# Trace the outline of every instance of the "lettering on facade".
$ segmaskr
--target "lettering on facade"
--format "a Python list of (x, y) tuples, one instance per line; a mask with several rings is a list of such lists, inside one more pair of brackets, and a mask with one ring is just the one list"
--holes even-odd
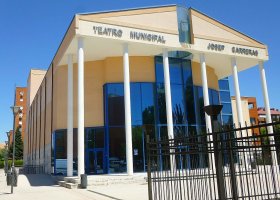
[(136, 40), (140, 40), (145, 41), (154, 42), (158, 43), (165, 44), (166, 40), (165, 42), (164, 36), (159, 35), (155, 34), (151, 34), (145, 33), (140, 32), (130, 31), (130, 39)]
[(219, 51), (223, 51), (225, 48), (225, 46), (223, 45), (211, 43), (209, 43), (207, 48), (208, 50)]
[[(146, 41), (150, 42), (157, 43), (165, 44), (166, 42), (164, 36), (156, 34), (146, 33), (144, 32), (130, 31), (130, 39), (135, 40), (139, 40)], [(93, 26), (94, 35), (95, 34), (102, 36), (106, 36), (118, 38), (122, 38), (123, 36), (123, 30), (121, 29), (110, 28), (99, 26)]]
[(240, 54), (245, 55), (257, 56), (256, 57), (258, 56), (258, 51), (256, 50), (249, 49), (236, 47), (232, 47), (232, 53)]
[(109, 36), (119, 38), (123, 37), (122, 36), (123, 31), (120, 29), (109, 28), (98, 26), (93, 26), (94, 33), (100, 35)]

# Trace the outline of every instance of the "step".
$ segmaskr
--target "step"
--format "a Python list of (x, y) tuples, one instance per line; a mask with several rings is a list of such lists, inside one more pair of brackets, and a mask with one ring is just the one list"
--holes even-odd
[(81, 180), (77, 177), (64, 177), (64, 181), (69, 183), (78, 184), (80, 181)]
[(70, 183), (66, 183), (65, 186), (66, 188), (71, 189), (77, 189), (78, 188), (78, 184)]
[(66, 187), (66, 182), (64, 181), (58, 181), (58, 185), (62, 187)]

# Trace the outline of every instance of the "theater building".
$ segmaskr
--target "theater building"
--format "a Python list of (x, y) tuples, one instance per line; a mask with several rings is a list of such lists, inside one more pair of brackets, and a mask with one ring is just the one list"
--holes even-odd
[(146, 171), (145, 134), (157, 139), (165, 137), (173, 138), (179, 135), (197, 134), (201, 132), (211, 131), (211, 122), (209, 116), (205, 116), (202, 109), (205, 105), (222, 103), (225, 107), (222, 113), (222, 123), (232, 123), (230, 94), (226, 77), (233, 76), (235, 91), (237, 116), (240, 123), (244, 121), (242, 111), (238, 79), (238, 72), (259, 65), (261, 76), (260, 84), (263, 88), (263, 93), (268, 109), (269, 104), (265, 77), (264, 62), (268, 60), (268, 51), (266, 45), (192, 8), (188, 9), (174, 5), (105, 12), (78, 14), (72, 20), (47, 71), (33, 79), (29, 78), (28, 89), (34, 94), (28, 106), (28, 121), (26, 131), (24, 151), (24, 159), (25, 165), (34, 165), (43, 166), (45, 173), (64, 174), (68, 176), (84, 174), (125, 173), (131, 175), (136, 172)]

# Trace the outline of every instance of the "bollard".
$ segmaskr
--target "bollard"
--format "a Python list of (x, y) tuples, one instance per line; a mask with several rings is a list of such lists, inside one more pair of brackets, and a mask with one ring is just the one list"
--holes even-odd
[(10, 186), (12, 182), (12, 176), (11, 171), (8, 171), (7, 173), (6, 182), (7, 180), (7, 185)]
[(13, 186), (17, 187), (15, 186), (17, 186), (18, 174), (15, 168), (13, 174), (12, 172)]
[(80, 188), (85, 189), (87, 188), (87, 175), (85, 174), (81, 174), (81, 181)]

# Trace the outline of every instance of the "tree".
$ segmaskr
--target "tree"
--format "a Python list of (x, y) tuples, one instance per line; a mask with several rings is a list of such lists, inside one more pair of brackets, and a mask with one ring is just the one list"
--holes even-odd
[[(18, 126), (15, 133), (15, 160), (19, 160), (23, 159), (23, 142), (20, 129)], [(10, 146), (9, 151), (9, 157), (12, 158), (13, 148), (13, 142)]]
[(6, 152), (6, 149), (2, 148), (4, 149), (0, 149), (0, 161), (3, 160), (4, 160)]

